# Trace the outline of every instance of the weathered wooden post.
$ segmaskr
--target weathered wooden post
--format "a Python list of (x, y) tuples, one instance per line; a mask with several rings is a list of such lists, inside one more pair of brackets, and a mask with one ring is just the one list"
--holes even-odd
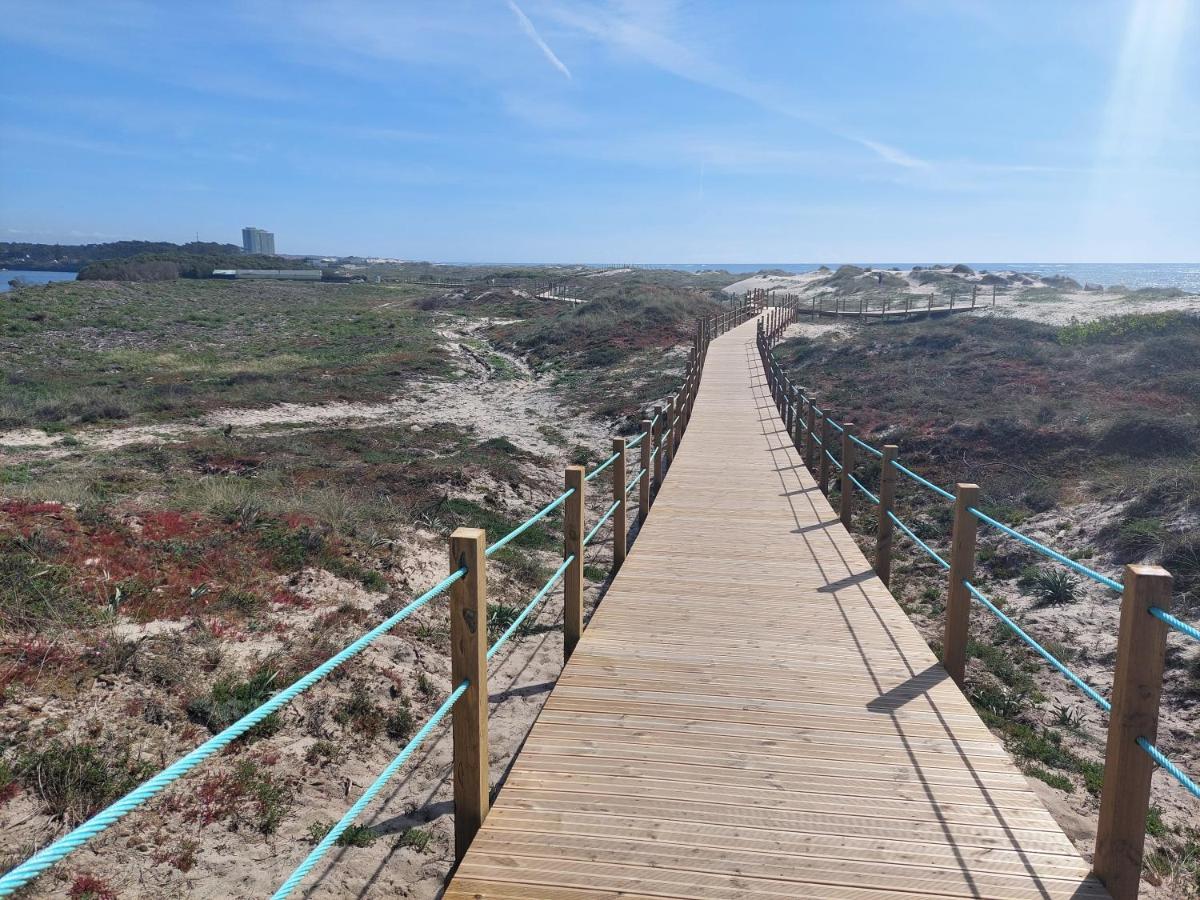
[(831, 431), (826, 414), (822, 411), (820, 418), (820, 449), (818, 482), (821, 492), (827, 496), (829, 492), (829, 443)]
[(852, 526), (854, 503), (854, 485), (851, 478), (855, 465), (855, 452), (856, 446), (851, 437), (854, 427), (853, 423), (847, 422), (843, 423), (840, 489), (840, 516), (843, 526), (849, 530)]
[(1126, 565), (1118, 641), (1094, 862), (1094, 872), (1115, 900), (1136, 900), (1139, 889), (1154, 761), (1137, 743), (1140, 737), (1152, 744), (1156, 741), (1164, 665), (1167, 625), (1149, 613), (1151, 606), (1170, 612), (1173, 580), (1168, 572), (1158, 566)]
[(573, 464), (565, 469), (565, 486), (567, 490), (573, 491), (564, 504), (564, 561), (571, 559), (564, 575), (564, 647), (565, 661), (569, 659), (582, 634), (583, 626), (583, 581), (585, 485), (585, 468)]
[(671, 460), (673, 464), (683, 433), (683, 417), (682, 413), (684, 404), (682, 394), (675, 395), (673, 404), (674, 408), (673, 422), (674, 422)]
[(628, 548), (628, 532), (626, 490), (628, 473), (627, 466), (627, 445), (624, 437), (613, 438), (612, 449), (618, 456), (612, 467), (612, 502), (617, 505), (612, 517), (613, 529), (613, 559), (612, 574), (615, 575), (620, 569), (626, 557)]
[(650, 506), (652, 458), (653, 441), (651, 421), (648, 411), (643, 413), (644, 417), (641, 421), (641, 431), (643, 435), (640, 445), (640, 468), (642, 473), (639, 479), (638, 494), (638, 520), (639, 525), (644, 522), (648, 514)]
[(463, 858), (489, 811), (490, 797), (488, 739), (487, 625), (486, 562), (486, 535), (484, 529), (458, 528), (451, 535), (449, 545), (450, 571), (466, 568), (466, 574), (451, 586), (450, 613), (451, 683), (456, 686), (465, 681), (469, 685), (453, 707), (452, 718), (454, 820), (456, 860)]
[(979, 490), (977, 485), (959, 482), (956, 486), (948, 590), (943, 647), (943, 664), (948, 673), (960, 688), (964, 687), (966, 654), (971, 596), (964, 583), (973, 576), (978, 520), (968, 509), (976, 505)]
[(814, 466), (815, 460), (814, 455), (816, 427), (816, 411), (815, 398), (809, 396), (808, 401), (804, 454), (805, 464), (811, 475), (815, 471)]
[(655, 410), (653, 438), (655, 450), (652, 466), (653, 476), (653, 485), (656, 490), (661, 486), (664, 472), (663, 458), (664, 454), (663, 447), (663, 435), (666, 416), (666, 409), (661, 405), (656, 405)]
[(972, 299), (971, 308), (974, 309), (976, 305), (976, 302), (978, 290), (978, 285), (973, 285), (972, 290)]
[(896, 471), (893, 464), (898, 456), (898, 445), (884, 445), (882, 451), (879, 501), (877, 515), (878, 520), (875, 562), (875, 572), (886, 587), (890, 581), (891, 555), (893, 536), (893, 524), (889, 514), (893, 510), (896, 480)]
[(792, 433), (796, 411), (796, 406), (797, 390), (793, 384), (786, 389), (786, 398), (785, 402), (786, 414), (784, 421), (785, 429), (789, 435)]
[(996, 303), (997, 285), (993, 284), (991, 307), (994, 308)]

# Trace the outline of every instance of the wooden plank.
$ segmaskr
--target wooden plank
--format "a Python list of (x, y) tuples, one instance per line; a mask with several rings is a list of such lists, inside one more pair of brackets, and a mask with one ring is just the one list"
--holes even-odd
[(890, 594), (808, 473), (762, 376), (751, 319), (703, 349), (704, 368), (687, 427), (641, 531), (538, 718), (490, 814), (444, 895), (448, 898), (607, 900), (611, 898), (892, 900), (934, 897), (1101, 900), (1106, 893)]

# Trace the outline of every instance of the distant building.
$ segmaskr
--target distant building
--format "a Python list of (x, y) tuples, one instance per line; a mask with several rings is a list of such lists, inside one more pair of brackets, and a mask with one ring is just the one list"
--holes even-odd
[(249, 254), (275, 255), (274, 233), (254, 227), (245, 227), (242, 231), (244, 251)]
[(215, 269), (212, 274), (215, 278), (238, 279), (274, 279), (319, 281), (322, 277), (322, 271), (318, 269), (301, 269), (295, 270), (273, 269), (262, 270), (258, 269)]

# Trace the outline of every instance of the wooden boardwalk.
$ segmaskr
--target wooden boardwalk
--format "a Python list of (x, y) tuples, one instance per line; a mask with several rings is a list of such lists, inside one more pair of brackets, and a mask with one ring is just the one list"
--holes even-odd
[(864, 900), (907, 897), (1104, 898), (1108, 896), (995, 738), (989, 733), (871, 568), (793, 451), (764, 386), (751, 320), (713, 343), (682, 450), (632, 550), (563, 672), (445, 897), (604, 900), (611, 898), (830, 898)]

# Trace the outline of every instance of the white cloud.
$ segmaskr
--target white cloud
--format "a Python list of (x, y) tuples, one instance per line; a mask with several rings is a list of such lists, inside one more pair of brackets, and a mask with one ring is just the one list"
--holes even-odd
[(513, 0), (506, 0), (507, 4), (517, 19), (522, 29), (532, 42), (537, 46), (552, 65), (570, 80), (573, 74), (543, 39), (529, 18)]

